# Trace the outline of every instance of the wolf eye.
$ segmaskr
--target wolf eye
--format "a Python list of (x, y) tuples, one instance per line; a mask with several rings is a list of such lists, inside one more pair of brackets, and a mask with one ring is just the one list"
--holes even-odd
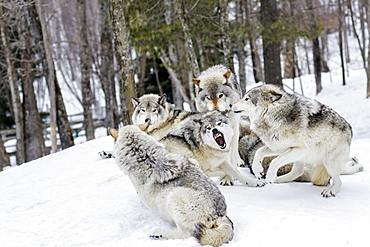
[(206, 129), (210, 131), (212, 128), (211, 126), (207, 126), (207, 128)]
[(204, 97), (208, 100), (210, 100), (212, 99), (208, 96)]
[(245, 101), (248, 101), (250, 99), (246, 98), (245, 97)]
[(141, 112), (145, 112), (145, 109), (143, 108), (142, 107)]
[(222, 93), (220, 95), (219, 93), (219, 98), (221, 98), (225, 95)]
[(157, 110), (155, 107), (152, 112), (155, 112), (153, 113), (157, 112)]
[(222, 124), (222, 122), (220, 121), (216, 123), (216, 126), (221, 126)]

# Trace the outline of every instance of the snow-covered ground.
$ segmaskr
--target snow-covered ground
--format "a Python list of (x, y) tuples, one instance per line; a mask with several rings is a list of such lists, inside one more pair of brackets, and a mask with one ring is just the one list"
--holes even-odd
[[(152, 240), (148, 237), (153, 229), (160, 227), (172, 227), (169, 223), (147, 209), (143, 206), (128, 177), (121, 172), (113, 159), (108, 160), (100, 159), (97, 154), (100, 150), (112, 150), (113, 139), (109, 137), (102, 137), (8, 170), (0, 172), (0, 246), (14, 246), (172, 246), (199, 246), (194, 238), (182, 240)], [(323, 91), (319, 96), (315, 96), (313, 75), (302, 77), (305, 95), (316, 98), (330, 106), (344, 116), (353, 125), (354, 139), (351, 150), (351, 154), (358, 157), (365, 167), (363, 172), (348, 176), (342, 176), (343, 185), (339, 194), (333, 198), (322, 198), (320, 194), (323, 188), (314, 186), (309, 183), (270, 184), (262, 188), (251, 188), (237, 184), (232, 187), (219, 187), (227, 201), (229, 218), (234, 222), (235, 232), (234, 239), (227, 246), (364, 246), (370, 243), (370, 157), (370, 99), (365, 99), (365, 76), (363, 70), (351, 71), (346, 87), (337, 82), (335, 76), (341, 77), (339, 71), (332, 73), (332, 83), (328, 74), (323, 76)], [(241, 169), (243, 173), (248, 173), (246, 169)]]

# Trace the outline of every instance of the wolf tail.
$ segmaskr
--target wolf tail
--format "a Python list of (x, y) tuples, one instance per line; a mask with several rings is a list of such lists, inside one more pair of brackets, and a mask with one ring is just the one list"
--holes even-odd
[(328, 185), (329, 182), (331, 177), (324, 166), (325, 165), (317, 165), (314, 170), (312, 175), (311, 182), (315, 185), (320, 186), (324, 186)]
[(200, 223), (197, 225), (194, 237), (198, 240), (201, 245), (209, 245), (217, 247), (232, 240), (233, 236), (233, 232), (234, 230), (232, 221), (226, 216), (223, 216), (211, 222), (207, 222), (206, 224)]

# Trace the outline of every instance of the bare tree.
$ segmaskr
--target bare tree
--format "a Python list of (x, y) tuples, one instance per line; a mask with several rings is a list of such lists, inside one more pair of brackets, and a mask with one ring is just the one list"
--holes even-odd
[(273, 31), (271, 28), (276, 21), (279, 15), (277, 4), (276, 0), (261, 0), (261, 22), (264, 28), (262, 36), (263, 38), (263, 45), (264, 67), (264, 72), (265, 82), (271, 84), (282, 85), (281, 67), (280, 60), (280, 45), (273, 37)]
[(2, 171), (4, 167), (9, 166), (10, 166), (10, 161), (9, 156), (6, 151), (3, 140), (2, 141), (2, 137), (0, 134), (0, 171)]
[[(3, 20), (0, 24), (0, 30), (4, 49), (5, 59), (6, 59), (7, 73), (10, 86), (12, 105), (13, 112), (14, 116), (13, 116), (16, 124), (17, 154), (16, 152), (17, 162), (18, 165), (23, 164), (25, 161), (24, 125), (23, 126), (24, 120), (22, 106), (20, 98), (20, 93), (18, 87), (17, 81), (15, 77), (15, 73), (11, 54), (11, 50), (8, 38), (9, 36), (7, 32), (6, 26)], [(5, 14), (4, 7), (0, 5), (0, 16), (3, 16)]]
[(92, 92), (90, 80), (91, 57), (90, 56), (91, 54), (89, 49), (86, 18), (86, 0), (77, 0), (79, 17), (79, 25), (80, 41), (79, 39), (80, 47), (80, 58), (81, 80), (81, 86), (82, 100), (84, 120), (84, 127), (86, 134), (86, 139), (90, 140), (95, 138), (94, 131), (94, 127), (92, 111)]
[(119, 120), (118, 107), (116, 96), (115, 72), (114, 67), (113, 35), (113, 31), (109, 15), (109, 3), (105, 0), (99, 0), (100, 4), (102, 21), (101, 30), (101, 41), (102, 47), (101, 52), (100, 75), (100, 79), (105, 97), (105, 101), (106, 115), (105, 122), (106, 126), (113, 127), (117, 128), (119, 124)]
[(220, 26), (222, 37), (222, 46), (224, 57), (225, 64), (234, 70), (233, 56), (232, 47), (230, 36), (230, 31), (228, 18), (229, 12), (228, 4), (228, 0), (219, 0), (220, 6)]
[(133, 112), (133, 106), (131, 102), (131, 97), (136, 97), (135, 88), (134, 74), (131, 55), (129, 41), (129, 34), (126, 25), (126, 20), (124, 14), (124, 0), (110, 0), (110, 11), (113, 25), (116, 55), (118, 61), (119, 67), (119, 73), (120, 95), (121, 107), (122, 123), (125, 125), (131, 124), (131, 116)]

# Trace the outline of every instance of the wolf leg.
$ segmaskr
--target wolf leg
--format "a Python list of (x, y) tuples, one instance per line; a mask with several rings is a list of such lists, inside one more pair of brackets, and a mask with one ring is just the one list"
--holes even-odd
[(190, 232), (186, 232), (182, 230), (179, 228), (176, 230), (170, 230), (158, 228), (153, 231), (153, 232), (149, 237), (153, 239), (183, 239), (191, 237), (191, 236)]
[(229, 175), (236, 178), (238, 181), (251, 187), (261, 187), (265, 185), (265, 183), (264, 182), (257, 179), (251, 178), (248, 177), (244, 175), (235, 167), (228, 162), (226, 161), (221, 164), (221, 170), (222, 168), (224, 172)]
[(295, 162), (293, 165), (292, 170), (288, 173), (281, 176), (279, 176), (276, 178), (276, 182), (279, 183), (290, 182), (294, 180), (300, 176), (304, 173), (304, 164), (299, 162)]
[(266, 156), (271, 156), (277, 154), (274, 152), (266, 146), (263, 146), (257, 150), (254, 156), (252, 167), (252, 170), (255, 175), (258, 179), (261, 179), (264, 174), (263, 173), (264, 170), (262, 164), (263, 158)]
[(113, 153), (110, 151), (102, 151), (97, 154), (100, 156), (100, 157), (105, 159), (110, 158), (114, 158)]
[[(271, 161), (271, 162), (266, 175), (266, 182), (270, 183), (274, 183), (276, 181), (277, 177), (277, 173), (278, 169), (284, 165), (289, 163), (294, 162), (300, 159), (305, 155), (307, 151), (301, 148), (289, 148), (283, 153)], [(284, 182), (284, 179), (288, 180), (292, 178), (292, 177), (296, 178), (299, 176), (295, 177), (293, 177), (297, 174), (302, 175), (304, 167), (301, 163), (297, 163), (299, 164), (294, 164), (291, 172), (290, 173), (295, 169), (296, 169), (293, 174), (289, 175), (285, 178), (283, 178), (280, 182)], [(295, 168), (296, 165), (303, 166)]]
[(344, 175), (350, 175), (358, 172), (363, 171), (364, 168), (362, 164), (359, 163), (357, 158), (356, 157), (352, 157), (350, 161), (346, 162), (343, 168), (342, 169), (341, 174)]

